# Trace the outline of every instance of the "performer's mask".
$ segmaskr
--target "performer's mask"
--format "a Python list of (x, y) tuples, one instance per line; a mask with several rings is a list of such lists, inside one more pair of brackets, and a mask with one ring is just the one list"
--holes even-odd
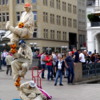
[(23, 48), (27, 47), (26, 46), (26, 44), (25, 43), (21, 43), (20, 47), (21, 46)]

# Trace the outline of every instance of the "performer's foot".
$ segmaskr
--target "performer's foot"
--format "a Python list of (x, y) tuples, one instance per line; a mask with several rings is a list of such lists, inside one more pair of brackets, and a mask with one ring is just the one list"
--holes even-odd
[(19, 87), (20, 86), (20, 82), (17, 82), (16, 80), (15, 85), (17, 87)]
[(15, 86), (18, 87), (20, 86), (20, 81), (21, 79), (22, 78), (18, 77), (15, 83)]
[(6, 25), (6, 29), (9, 29), (10, 25), (10, 21), (7, 21)]

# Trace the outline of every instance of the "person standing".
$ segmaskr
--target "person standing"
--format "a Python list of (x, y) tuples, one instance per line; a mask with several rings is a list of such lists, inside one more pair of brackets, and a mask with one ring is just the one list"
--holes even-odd
[(74, 76), (74, 61), (72, 57), (72, 52), (68, 52), (68, 55), (65, 60), (65, 64), (67, 68), (68, 72), (68, 84), (73, 84)]
[(79, 62), (79, 54), (76, 48), (73, 48), (74, 53), (73, 56), (74, 62), (77, 63)]
[(47, 79), (48, 81), (51, 77), (51, 80), (53, 80), (53, 73), (52, 60), (52, 55), (47, 53), (46, 51), (45, 62), (46, 60), (46, 66), (48, 70)]
[(41, 62), (41, 66), (43, 71), (42, 72), (41, 77), (44, 79), (45, 78), (44, 75), (46, 65), (45, 58), (46, 54), (45, 56), (45, 52), (43, 52), (41, 56), (41, 60), (40, 58)]
[(5, 67), (6, 65), (5, 59), (8, 54), (8, 53), (5, 49), (1, 55), (2, 61), (2, 63)]
[(62, 81), (62, 75), (64, 71), (64, 65), (65, 67), (64, 63), (64, 59), (63, 61), (62, 56), (61, 54), (58, 54), (58, 59), (56, 63), (56, 75), (55, 82), (54, 86), (56, 86), (58, 81), (59, 76), (60, 78), (59, 85), (62, 86), (63, 86)]
[(9, 52), (5, 59), (7, 67), (6, 75), (8, 75), (8, 74), (10, 70), (10, 75), (12, 75), (11, 62), (14, 60), (12, 54)]

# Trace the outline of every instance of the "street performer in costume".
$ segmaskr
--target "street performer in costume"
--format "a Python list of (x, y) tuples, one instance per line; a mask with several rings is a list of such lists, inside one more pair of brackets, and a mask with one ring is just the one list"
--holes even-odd
[[(19, 48), (18, 52), (14, 52), (13, 55), (14, 59), (15, 58), (11, 63), (12, 72), (13, 78), (15, 82), (15, 86), (18, 87), (20, 86), (20, 81), (22, 76), (24, 78), (25, 75), (29, 68), (32, 63), (32, 51), (30, 47), (28, 46), (24, 40), (20, 40), (19, 43), (20, 48)], [(13, 53), (13, 50), (12, 51)]]
[(31, 4), (30, 3), (26, 3), (24, 6), (25, 10), (22, 14), (19, 22), (17, 26), (15, 27), (11, 26), (9, 20), (6, 24), (6, 29), (10, 30), (9, 31), (6, 35), (5, 33), (5, 36), (2, 37), (2, 39), (5, 38), (9, 38), (10, 40), (9, 44), (8, 42), (9, 45), (13, 44), (17, 44), (15, 43), (18, 42), (20, 38), (29, 39), (27, 38), (32, 38), (32, 35), (34, 31), (34, 16), (31, 10)]
[(46, 96), (42, 94), (42, 93), (39, 89), (34, 82), (35, 81), (27, 81), (29, 82), (22, 83), (19, 90), (20, 90), (20, 98), (23, 100), (47, 100)]

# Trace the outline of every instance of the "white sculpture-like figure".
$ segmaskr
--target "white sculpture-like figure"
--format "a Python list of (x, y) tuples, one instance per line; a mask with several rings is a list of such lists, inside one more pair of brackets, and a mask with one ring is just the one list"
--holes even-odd
[(22, 14), (22, 15), (18, 24), (19, 25), (15, 27), (11, 26), (9, 20), (6, 25), (6, 29), (10, 30), (8, 32), (3, 38), (9, 38), (10, 40), (9, 44), (8, 42), (9, 45), (13, 44), (17, 44), (15, 43), (18, 42), (20, 38), (29, 39), (27, 38), (32, 38), (33, 33), (34, 29), (34, 16), (31, 10), (31, 4), (27, 3), (24, 5), (25, 10)]

